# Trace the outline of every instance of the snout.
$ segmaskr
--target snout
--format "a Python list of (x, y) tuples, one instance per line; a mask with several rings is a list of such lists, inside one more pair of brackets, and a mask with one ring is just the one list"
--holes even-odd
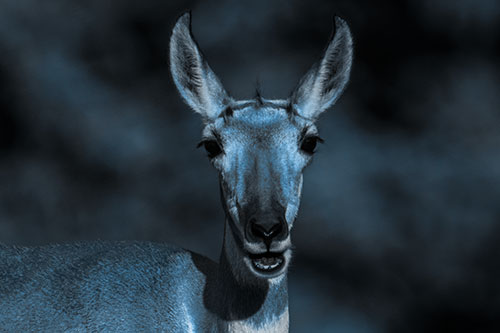
[(291, 256), (291, 246), (288, 225), (283, 214), (254, 214), (249, 217), (245, 225), (245, 248), (248, 254), (247, 263), (256, 275), (268, 278), (280, 275), (285, 271)]

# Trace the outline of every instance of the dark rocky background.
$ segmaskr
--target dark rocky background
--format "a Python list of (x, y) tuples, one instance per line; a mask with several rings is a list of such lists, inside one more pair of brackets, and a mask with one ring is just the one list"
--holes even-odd
[(216, 177), (203, 152), (195, 149), (201, 127), (200, 119), (182, 103), (171, 80), (167, 63), (168, 39), (177, 15), (188, 9), (193, 9), (193, 31), (213, 69), (236, 98), (251, 98), (258, 78), (266, 98), (285, 98), (305, 72), (320, 55), (330, 36), (334, 12), (349, 22), (355, 39), (355, 59), (350, 86), (337, 105), (320, 119), (320, 131), (326, 141), (305, 174), (303, 202), (293, 235), (296, 256), (290, 271), (291, 332), (490, 332), (500, 328), (500, 61), (500, 2), (494, 0), (330, 1), (131, 1), (4, 0), (0, 4), (0, 242), (27, 245), (98, 239), (135, 239), (171, 242), (217, 259), (222, 239), (223, 218)]

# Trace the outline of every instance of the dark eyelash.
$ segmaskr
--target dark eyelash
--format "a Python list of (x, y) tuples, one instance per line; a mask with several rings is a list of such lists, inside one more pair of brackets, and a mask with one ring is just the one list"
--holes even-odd
[(314, 136), (316, 138), (319, 143), (323, 144), (325, 141), (325, 140), (318, 135), (311, 135)]
[(317, 142), (321, 143), (323, 141), (319, 136), (315, 135), (306, 135), (304, 139), (302, 140), (300, 144), (300, 148), (303, 152), (307, 154), (312, 155), (316, 152)]
[(325, 142), (323, 138), (322, 138), (317, 134), (313, 134), (307, 135), (308, 129), (309, 131), (310, 126), (305, 126), (302, 131), (299, 139), (299, 143), (304, 141), (307, 137), (312, 137), (316, 138), (318, 142), (323, 143)]
[(196, 144), (196, 148), (199, 148), (204, 145), (204, 143), (210, 140), (211, 139), (203, 139)]

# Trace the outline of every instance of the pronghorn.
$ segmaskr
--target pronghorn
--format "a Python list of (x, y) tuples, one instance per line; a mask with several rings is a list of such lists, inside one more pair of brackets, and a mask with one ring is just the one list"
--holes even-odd
[(320, 138), (315, 123), (319, 115), (336, 102), (348, 82), (352, 60), (352, 40), (348, 26), (341, 18), (335, 17), (335, 32), (322, 58), (302, 79), (289, 98), (282, 100), (268, 100), (259, 96), (251, 100), (235, 100), (226, 91), (203, 57), (191, 33), (191, 16), (187, 12), (177, 20), (170, 39), (170, 63), (173, 80), (185, 102), (203, 118), (204, 126), (201, 143), (219, 175), (221, 199), (226, 218), (223, 243), (219, 263), (195, 253), (168, 245), (145, 242), (97, 242), (31, 247), (0, 246), (0, 331), (16, 332), (25, 331), (93, 331), (139, 332), (146, 331), (185, 332), (287, 332), (289, 323), (288, 310), (287, 271), (292, 255), (290, 233), (299, 208), (304, 169), (310, 162)]

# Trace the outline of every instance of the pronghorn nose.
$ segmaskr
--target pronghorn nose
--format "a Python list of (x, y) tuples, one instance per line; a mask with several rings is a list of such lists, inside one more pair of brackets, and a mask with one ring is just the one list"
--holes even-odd
[(280, 219), (269, 221), (259, 221), (255, 218), (251, 218), (248, 223), (247, 234), (247, 239), (254, 241), (262, 240), (267, 245), (268, 249), (273, 239), (280, 240), (285, 239), (288, 235), (288, 229), (284, 219)]

